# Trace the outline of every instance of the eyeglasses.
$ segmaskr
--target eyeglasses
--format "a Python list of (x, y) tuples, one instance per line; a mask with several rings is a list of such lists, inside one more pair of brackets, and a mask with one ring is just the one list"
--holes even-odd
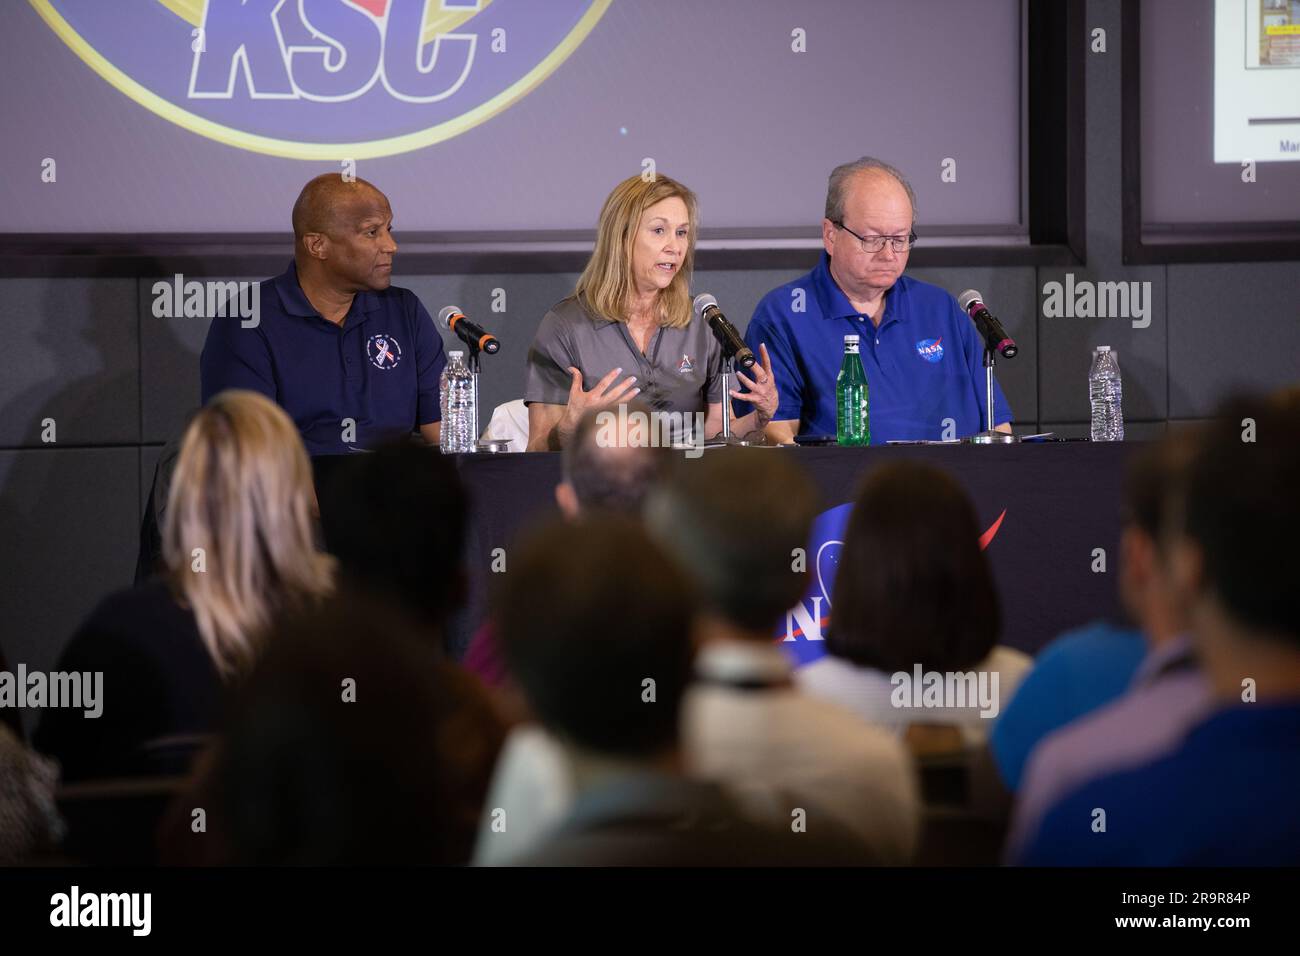
[(918, 238), (914, 231), (905, 236), (862, 236), (845, 226), (843, 222), (832, 220), (832, 224), (858, 239), (865, 253), (874, 254), (883, 250), (885, 243), (889, 241), (895, 254), (907, 252)]

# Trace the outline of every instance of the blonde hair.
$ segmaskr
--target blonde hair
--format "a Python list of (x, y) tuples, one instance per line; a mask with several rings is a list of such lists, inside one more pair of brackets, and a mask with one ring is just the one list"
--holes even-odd
[(316, 505), (311, 466), (296, 428), (284, 410), (263, 396), (250, 391), (230, 390), (218, 394), (197, 414), (186, 430), (173, 476), (162, 536), (163, 556), (172, 588), (194, 612), (201, 637), (223, 678), (238, 676), (250, 667), (266, 629), (280, 610), (301, 607), (332, 589), (333, 560), (315, 549), (312, 523)]
[(649, 180), (637, 175), (620, 182), (605, 200), (598, 223), (596, 243), (590, 260), (577, 282), (574, 295), (590, 314), (606, 320), (626, 321), (626, 312), (633, 290), (632, 253), (641, 219), (647, 209), (668, 198), (679, 197), (687, 206), (689, 222), (687, 248), (680, 268), (668, 287), (660, 291), (657, 297), (658, 320), (661, 326), (680, 328), (687, 326), (692, 318), (690, 284), (697, 231), (698, 204), (694, 193), (679, 182), (659, 174)]

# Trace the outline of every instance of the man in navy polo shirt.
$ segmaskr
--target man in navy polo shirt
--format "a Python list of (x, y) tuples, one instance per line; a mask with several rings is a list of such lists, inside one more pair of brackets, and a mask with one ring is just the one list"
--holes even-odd
[(442, 341), (427, 311), (412, 291), (391, 286), (392, 261), (397, 247), (392, 235), (392, 212), (386, 196), (362, 179), (345, 180), (340, 174), (324, 174), (307, 183), (294, 206), (295, 259), (284, 274), (260, 284), (260, 321), (250, 326), (238, 317), (213, 319), (200, 359), (202, 401), (225, 389), (242, 388), (260, 392), (280, 404), (294, 420), (310, 455), (338, 454), (365, 449), (418, 431), (428, 443), (437, 444), (440, 432), (439, 378), (446, 361)]
[[(891, 440), (938, 440), (964, 437), (985, 430), (985, 379), (982, 344), (971, 322), (951, 294), (934, 285), (903, 276), (914, 235), (915, 205), (913, 190), (897, 169), (867, 156), (836, 168), (830, 177), (823, 227), (824, 253), (818, 266), (806, 275), (765, 295), (747, 327), (746, 341), (757, 353), (760, 343), (766, 343), (780, 392), (780, 405), (765, 431), (770, 440), (789, 443), (796, 434), (836, 435), (836, 378), (842, 363), (846, 333), (860, 336), (862, 362), (868, 381), (871, 442), (878, 445)], [(1011, 410), (995, 381), (995, 419), (997, 430), (1010, 432)]]

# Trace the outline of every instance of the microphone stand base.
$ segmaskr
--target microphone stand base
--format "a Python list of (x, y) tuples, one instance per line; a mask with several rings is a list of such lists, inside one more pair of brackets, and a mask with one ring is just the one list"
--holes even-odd
[(984, 431), (969, 437), (967, 441), (974, 444), (1006, 444), (1019, 442), (1019, 439), (1013, 435), (996, 431)]

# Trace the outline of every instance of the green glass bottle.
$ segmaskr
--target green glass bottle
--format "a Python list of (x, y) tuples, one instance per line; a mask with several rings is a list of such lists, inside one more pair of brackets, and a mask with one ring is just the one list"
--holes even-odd
[(836, 386), (837, 416), (837, 443), (842, 446), (864, 446), (870, 443), (868, 383), (860, 357), (859, 336), (850, 334), (844, 336), (844, 355)]

